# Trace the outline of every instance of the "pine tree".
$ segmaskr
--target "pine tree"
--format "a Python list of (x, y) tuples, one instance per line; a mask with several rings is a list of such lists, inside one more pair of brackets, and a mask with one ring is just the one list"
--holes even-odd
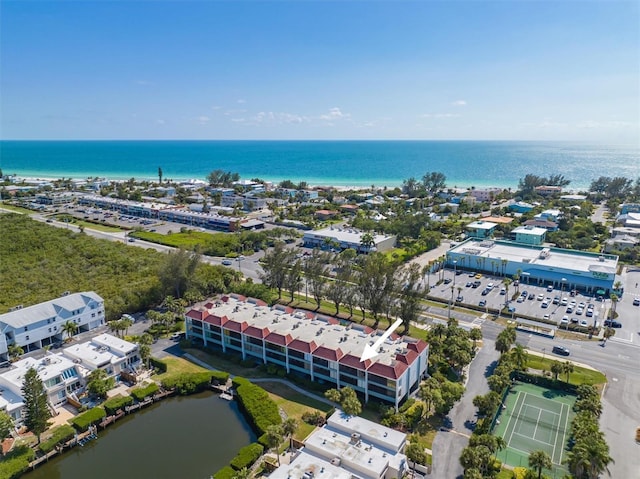
[(52, 416), (47, 403), (48, 399), (47, 394), (42, 381), (34, 368), (30, 368), (25, 375), (22, 390), (25, 406), (26, 413), (25, 422), (26, 427), (36, 435), (39, 443), (41, 434), (48, 428), (48, 421)]

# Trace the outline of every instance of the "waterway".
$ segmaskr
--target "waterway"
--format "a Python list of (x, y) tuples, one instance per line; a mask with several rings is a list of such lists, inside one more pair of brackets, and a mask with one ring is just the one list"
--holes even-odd
[(116, 424), (98, 432), (98, 439), (88, 443), (83, 447), (76, 447), (25, 475), (25, 479), (112, 479), (116, 478), (161, 479), (207, 479), (230, 461), (240, 449), (257, 439), (238, 409), (236, 403), (221, 399), (215, 394), (206, 392), (186, 397), (169, 398), (119, 420)]

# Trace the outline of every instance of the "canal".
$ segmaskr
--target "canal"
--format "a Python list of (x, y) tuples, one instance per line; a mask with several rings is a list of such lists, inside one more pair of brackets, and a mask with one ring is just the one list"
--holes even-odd
[(165, 479), (207, 479), (230, 461), (240, 449), (255, 440), (255, 436), (239, 411), (236, 402), (220, 399), (216, 394), (206, 392), (190, 396), (169, 398), (119, 420), (116, 424), (98, 432), (98, 439), (88, 443), (83, 447), (78, 446), (25, 475), (25, 479), (101, 479), (126, 478), (145, 479), (150, 478)]

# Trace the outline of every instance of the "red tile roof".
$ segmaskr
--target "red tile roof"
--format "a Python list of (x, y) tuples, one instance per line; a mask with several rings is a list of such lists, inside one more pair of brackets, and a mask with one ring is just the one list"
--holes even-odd
[(360, 357), (349, 354), (345, 354), (339, 361), (340, 364), (348, 366), (357, 369), (362, 370), (366, 370), (373, 362), (368, 358), (365, 362), (360, 361)]
[(419, 354), (425, 350), (426, 348), (427, 350), (428, 344), (424, 341), (419, 339), (409, 338), (405, 338), (405, 342), (407, 343), (407, 348), (415, 351)]
[(293, 337), (289, 334), (285, 336), (279, 333), (271, 332), (265, 339), (266, 341), (271, 343), (284, 346), (287, 345), (293, 341)]
[(228, 322), (229, 320), (226, 316), (222, 316), (222, 317), (215, 315), (208, 315), (208, 317), (204, 321), (208, 323), (217, 326), (222, 326)]
[(244, 330), (244, 334), (255, 338), (262, 339), (266, 337), (270, 334), (270, 330), (266, 327), (261, 329), (254, 326), (249, 326)]
[(308, 342), (298, 339), (294, 340), (288, 345), (289, 349), (293, 349), (301, 352), (308, 353), (312, 352), (318, 348), (318, 345), (314, 341)]
[(201, 311), (194, 309), (190, 309), (186, 314), (187, 317), (201, 321), (209, 315), (210, 314), (206, 311)]
[(228, 320), (223, 326), (224, 329), (237, 332), (243, 332), (248, 326), (247, 322), (240, 322), (233, 320)]
[(336, 361), (343, 357), (344, 353), (342, 352), (340, 348), (335, 349), (331, 349), (323, 346), (321, 346), (314, 350), (312, 355), (329, 361)]
[(390, 365), (379, 363), (373, 363), (367, 370), (369, 374), (373, 374), (379, 376), (391, 379), (397, 379), (401, 377), (403, 373), (407, 370), (408, 366), (404, 363), (399, 361), (395, 361)]

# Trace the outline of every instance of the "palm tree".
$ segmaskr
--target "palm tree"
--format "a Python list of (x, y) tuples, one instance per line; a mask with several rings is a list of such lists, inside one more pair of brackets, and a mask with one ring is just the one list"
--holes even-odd
[(566, 375), (566, 381), (568, 384), (569, 380), (570, 374), (574, 371), (574, 365), (569, 361), (565, 361), (562, 365), (563, 371)]
[(469, 333), (469, 337), (473, 342), (473, 347), (475, 350), (476, 346), (476, 342), (480, 340), (482, 340), (482, 332), (480, 328), (472, 328)]
[(510, 353), (517, 370), (526, 370), (526, 365), (528, 357), (528, 354), (525, 348), (521, 344), (517, 343), (513, 349), (512, 349)]
[(266, 431), (266, 440), (269, 448), (274, 449), (277, 457), (278, 467), (280, 466), (280, 460), (279, 447), (282, 442), (283, 438), (283, 431), (281, 425), (269, 425)]
[(617, 316), (615, 316), (617, 304), (619, 298), (614, 292), (610, 297), (612, 304), (612, 308), (611, 306), (609, 317), (611, 319), (613, 319)]
[(505, 290), (505, 308), (507, 307), (510, 299), (509, 298), (509, 287), (512, 281), (508, 278), (504, 278), (503, 281), (504, 286)]
[(601, 473), (608, 471), (608, 466), (613, 460), (609, 455), (609, 448), (607, 444), (604, 440), (598, 439), (597, 440), (579, 441), (569, 453), (568, 458), (568, 462), (570, 470), (575, 477), (584, 477), (588, 479), (597, 479)]
[(78, 330), (78, 325), (74, 322), (70, 320), (68, 320), (63, 324), (62, 329), (63, 334), (67, 334), (67, 340), (70, 340), (73, 335), (75, 335)]
[(246, 467), (243, 467), (242, 469), (235, 471), (235, 473), (232, 477), (232, 479), (250, 479), (251, 475), (251, 470)]
[(550, 457), (546, 452), (541, 450), (537, 450), (530, 453), (528, 459), (529, 466), (534, 468), (536, 470), (538, 479), (540, 479), (542, 474), (542, 469), (550, 469), (552, 466), (552, 462)]
[(366, 232), (362, 234), (360, 244), (362, 253), (363, 252), (370, 252), (373, 246), (375, 246), (375, 239), (374, 235), (370, 232)]
[(562, 373), (564, 369), (562, 364), (561, 363), (557, 361), (553, 361), (551, 364), (551, 368), (550, 369), (552, 374), (554, 374), (554, 379), (558, 381), (558, 375)]
[(285, 437), (289, 439), (289, 447), (291, 447), (291, 441), (292, 437), (298, 429), (298, 425), (297, 421), (293, 418), (287, 418), (282, 424), (282, 431)]

